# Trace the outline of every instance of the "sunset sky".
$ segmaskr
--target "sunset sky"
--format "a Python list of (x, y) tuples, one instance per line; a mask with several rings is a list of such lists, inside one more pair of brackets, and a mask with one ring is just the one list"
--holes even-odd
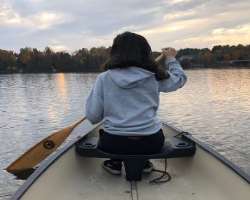
[(112, 40), (117, 34), (128, 30), (141, 34), (149, 40), (153, 50), (159, 50), (163, 47), (172, 46), (176, 48), (197, 47), (197, 48), (210, 47), (220, 44), (250, 44), (250, 0), (140, 0), (33, 0), (0, 0), (0, 49), (5, 49), (17, 51), (22, 47), (28, 46), (40, 49), (49, 46), (56, 51), (65, 50), (70, 52), (82, 48), (89, 48), (95, 46), (111, 46)]

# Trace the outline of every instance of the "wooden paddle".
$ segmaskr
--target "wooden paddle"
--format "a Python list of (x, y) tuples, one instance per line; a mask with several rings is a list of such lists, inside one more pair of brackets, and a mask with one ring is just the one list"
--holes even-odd
[(56, 150), (65, 140), (72, 132), (74, 128), (87, 118), (85, 118), (86, 117), (83, 118), (72, 125), (62, 129), (62, 130), (53, 133), (38, 143), (36, 144), (27, 151), (16, 160), (9, 165), (6, 169), (6, 171), (17, 176), (17, 178), (21, 179), (25, 179), (34, 171), (36, 166), (43, 160)]

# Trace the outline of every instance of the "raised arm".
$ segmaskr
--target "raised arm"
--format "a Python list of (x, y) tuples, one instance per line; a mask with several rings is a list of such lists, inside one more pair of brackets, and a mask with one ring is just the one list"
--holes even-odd
[(159, 57), (155, 60), (158, 61), (157, 59), (165, 59), (164, 61), (165, 69), (168, 73), (170, 75), (168, 79), (163, 80), (159, 81), (159, 91), (162, 92), (168, 92), (175, 91), (180, 88), (183, 87), (187, 80), (187, 77), (179, 62), (177, 61), (175, 57), (176, 55), (176, 50), (172, 48), (166, 48), (168, 49), (163, 49), (163, 53), (161, 54), (161, 58)]

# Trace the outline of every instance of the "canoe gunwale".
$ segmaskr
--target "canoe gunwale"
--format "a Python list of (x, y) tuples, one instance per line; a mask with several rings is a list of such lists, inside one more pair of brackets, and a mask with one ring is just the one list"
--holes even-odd
[[(20, 199), (36, 180), (57, 160), (65, 153), (72, 148), (75, 144), (77, 142), (81, 139), (81, 137), (77, 137), (68, 142), (67, 144), (49, 157), (43, 161), (41, 163), (39, 166), (24, 183), (25, 184), (21, 185), (14, 195), (11, 198), (11, 200), (16, 200)], [(162, 122), (163, 126), (167, 126), (172, 129), (178, 133), (187, 133), (184, 136), (196, 143), (200, 148), (204, 150), (211, 155), (224, 164), (232, 170), (241, 177), (248, 183), (250, 184), (250, 175), (247, 174), (240, 168), (223, 156), (211, 148), (208, 144), (204, 143), (199, 140), (195, 138), (189, 133), (181, 130), (168, 124), (167, 122)]]
[(173, 126), (168, 124), (167, 122), (163, 122), (163, 125), (169, 127), (175, 131), (181, 133), (181, 132), (184, 133), (184, 136), (189, 139), (196, 143), (200, 148), (204, 150), (208, 153), (213, 156), (218, 160), (228, 167), (241, 177), (249, 184), (250, 184), (250, 175), (249, 175), (245, 172), (239, 167), (233, 163), (225, 157), (213, 149), (206, 143), (203, 142), (198, 139), (194, 138), (190, 133), (183, 131)]
[(11, 200), (16, 200), (20, 199), (29, 188), (46, 170), (50, 166), (57, 160), (73, 146), (76, 145), (74, 144), (82, 138), (78, 137), (68, 143), (63, 147), (55, 153), (53, 154), (48, 158), (41, 162), (41, 163), (39, 166), (30, 176), (24, 183), (24, 184), (20, 186), (20, 187), (12, 197)]

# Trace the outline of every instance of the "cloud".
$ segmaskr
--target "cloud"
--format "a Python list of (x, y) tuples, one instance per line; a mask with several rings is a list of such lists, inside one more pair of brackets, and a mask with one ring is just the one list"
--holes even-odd
[[(148, 39), (154, 50), (158, 50), (162, 47), (172, 45), (177, 48), (181, 48), (187, 45), (190, 47), (207, 47), (213, 44), (230, 42), (231, 43), (250, 43), (250, 39), (247, 33), (242, 33), (242, 27), (246, 27), (249, 22), (250, 4), (248, 0), (241, 0), (237, 1), (229, 0), (153, 0), (107, 0), (103, 1), (95, 0), (73, 1), (59, 0), (48, 1), (44, 0), (0, 0), (4, 2), (0, 6), (0, 33), (2, 36), (0, 39), (0, 48), (15, 49), (28, 45), (40, 48), (50, 45), (52, 40), (57, 40), (58, 49), (65, 49), (72, 51), (84, 47), (89, 48), (95, 46), (110, 46), (116, 34), (120, 33), (127, 30), (136, 32), (142, 34)], [(240, 33), (242, 37), (236, 37)], [(243, 30), (249, 32), (248, 28)], [(220, 30), (223, 34), (219, 35)]]
[[(250, 37), (248, 37), (250, 30), (244, 29), (243, 37), (236, 35), (243, 30), (238, 31), (242, 26), (246, 26), (248, 22), (250, 7), (250, 5), (243, 1), (236, 4), (234, 3), (229, 4), (225, 5), (221, 4), (212, 4), (215, 3), (210, 1), (203, 4), (198, 4), (191, 9), (189, 7), (183, 14), (183, 11), (177, 11), (166, 14), (163, 19), (163, 23), (159, 25), (138, 32), (147, 37), (151, 41), (153, 41), (153, 48), (158, 49), (165, 46), (173, 46), (177, 48), (192, 47), (211, 47), (212, 45), (223, 44), (239, 44), (237, 43), (250, 44)], [(230, 36), (223, 34), (219, 36), (216, 36), (212, 34), (213, 31), (218, 29), (229, 30), (235, 30), (235, 34)]]
[(6, 25), (17, 24), (21, 22), (20, 16), (11, 9), (8, 5), (4, 4), (0, 5), (0, 25), (2, 26)]
[(39, 29), (47, 29), (53, 26), (64, 23), (67, 21), (68, 21), (69, 18), (65, 16), (65, 15), (61, 13), (46, 12), (42, 12), (35, 15), (28, 19), (29, 23), (30, 21), (31, 26), (35, 27)]
[(68, 49), (69, 48), (64, 45), (60, 44), (50, 44), (48, 45), (53, 51), (57, 52), (62, 51), (67, 51)]
[(9, 5), (7, 3), (0, 5), (0, 27), (6, 27), (4, 28), (13, 27), (19, 27), (35, 29), (48, 29), (52, 27), (69, 21), (72, 20), (72, 17), (59, 12), (47, 11), (43, 11), (27, 16), (22, 16), (17, 12)]
[(169, 0), (170, 5), (171, 4), (174, 4), (186, 2), (190, 2), (192, 0)]

